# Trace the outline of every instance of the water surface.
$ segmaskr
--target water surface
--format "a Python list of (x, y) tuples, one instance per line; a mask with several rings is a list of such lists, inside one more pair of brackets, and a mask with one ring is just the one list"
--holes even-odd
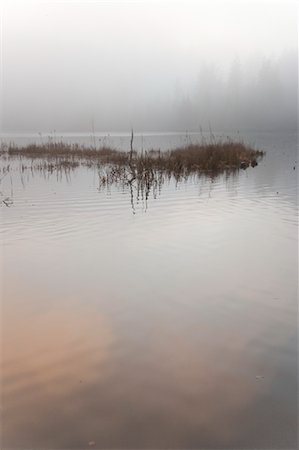
[[(156, 448), (232, 449), (249, 448), (297, 448), (297, 279), (298, 275), (297, 246), (297, 135), (293, 133), (251, 133), (244, 137), (268, 153), (259, 166), (240, 172), (237, 176), (212, 180), (194, 178), (178, 184), (171, 179), (146, 199), (131, 193), (128, 187), (114, 185), (99, 189), (97, 171), (82, 167), (66, 175), (33, 171), (19, 172), (19, 161), (11, 162), (11, 169), (0, 182), (1, 199), (9, 198), (8, 206), (1, 202), (2, 324), (2, 418), (1, 449)], [(175, 146), (190, 138), (184, 135), (142, 136), (144, 148)], [(126, 149), (130, 136), (118, 136), (108, 143)], [(87, 139), (73, 135), (72, 140)]]

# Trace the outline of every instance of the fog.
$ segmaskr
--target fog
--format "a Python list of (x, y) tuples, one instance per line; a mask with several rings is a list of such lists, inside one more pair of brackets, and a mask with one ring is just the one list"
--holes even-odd
[(69, 131), (78, 132), (103, 131), (128, 131), (132, 127), (137, 131), (157, 131), (213, 129), (218, 130), (265, 129), (296, 129), (298, 100), (297, 89), (297, 2), (288, 0), (276, 1), (267, 0), (205, 1), (24, 1), (2, 0), (1, 8), (1, 132), (34, 132)]

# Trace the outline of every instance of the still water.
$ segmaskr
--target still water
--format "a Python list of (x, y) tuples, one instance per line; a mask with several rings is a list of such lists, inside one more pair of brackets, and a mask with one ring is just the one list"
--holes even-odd
[[(97, 171), (82, 167), (66, 175), (48, 174), (32, 171), (20, 173), (17, 162), (12, 162), (11, 171), (0, 180), (1, 199), (9, 198), (8, 206), (1, 202), (1, 319), (2, 323), (1, 380), (1, 449), (163, 448), (192, 449), (297, 448), (297, 310), (298, 263), (297, 206), (297, 133), (249, 133), (244, 138), (268, 153), (258, 167), (241, 171), (237, 176), (213, 180), (191, 179), (178, 184), (171, 179), (146, 199), (131, 194), (129, 188), (113, 185), (99, 190)], [(141, 148), (177, 146), (194, 135), (153, 135), (136, 136), (135, 144)], [(109, 136), (108, 144), (126, 148), (130, 136)], [(83, 142), (88, 137), (68, 136), (68, 140)], [(25, 137), (15, 136), (10, 139), (17, 142)]]

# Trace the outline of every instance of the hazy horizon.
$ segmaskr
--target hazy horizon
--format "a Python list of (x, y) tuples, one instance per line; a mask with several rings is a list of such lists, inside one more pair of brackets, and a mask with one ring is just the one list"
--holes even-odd
[(296, 129), (298, 104), (297, 1), (173, 1), (112, 1), (108, 2), (48, 1), (1, 1), (1, 132), (87, 132), (128, 131), (133, 127), (135, 131), (191, 131), (208, 130), (211, 125), (212, 130), (273, 129)]

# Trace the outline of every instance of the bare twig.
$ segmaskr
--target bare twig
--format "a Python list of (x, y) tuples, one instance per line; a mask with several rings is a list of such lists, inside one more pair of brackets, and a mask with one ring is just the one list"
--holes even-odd
[(133, 129), (132, 127), (131, 132), (130, 148), (130, 154), (129, 161), (131, 162), (133, 155), (133, 142), (134, 136)]

